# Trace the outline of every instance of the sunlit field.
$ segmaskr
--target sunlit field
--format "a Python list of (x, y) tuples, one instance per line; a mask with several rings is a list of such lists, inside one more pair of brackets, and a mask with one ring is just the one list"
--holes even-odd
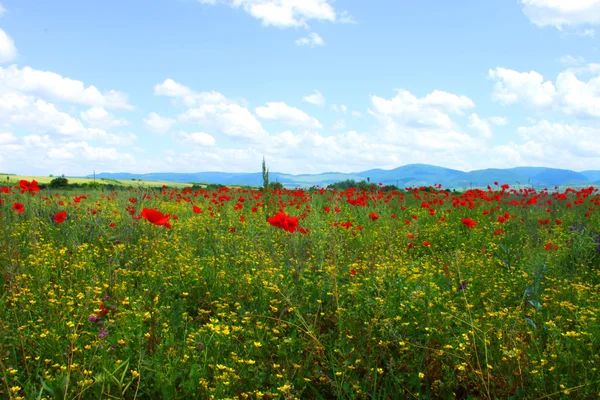
[[(191, 186), (191, 184), (174, 182), (145, 181), (139, 180), (121, 180), (106, 178), (100, 178), (96, 179), (90, 178), (78, 178), (68, 177), (68, 182), (71, 184), (88, 184), (97, 182), (98, 184), (113, 185), (117, 185), (125, 187), (133, 186), (150, 187), (161, 187), (164, 185), (174, 188), (183, 188)], [(47, 177), (31, 176), (23, 176), (0, 174), (0, 185), (7, 185), (7, 182), (11, 181), (14, 183), (15, 181), (26, 180), (30, 181), (35, 180), (40, 184), (48, 184), (56, 177), (52, 176)]]
[(341, 192), (320, 189), (268, 191), (223, 188), (215, 191), (141, 187), (137, 189), (62, 191), (40, 190), (30, 181), (3, 187), (0, 196), (0, 397), (12, 399), (257, 399), (398, 399), (595, 398), (600, 395), (600, 196), (595, 188), (538, 191), (495, 183), (486, 189), (459, 193), (432, 187), (389, 191), (377, 184), (368, 191), (349, 190)]

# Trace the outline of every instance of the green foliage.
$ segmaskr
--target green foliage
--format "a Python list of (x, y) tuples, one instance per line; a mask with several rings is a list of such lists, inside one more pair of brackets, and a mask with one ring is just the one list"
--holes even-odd
[(284, 189), (284, 187), (282, 183), (278, 182), (272, 182), (268, 184), (270, 190), (280, 190)]
[(263, 187), (263, 191), (268, 191), (269, 187), (269, 171), (266, 165), (266, 162), (264, 157), (263, 156), (262, 167), (262, 173)]
[(63, 188), (68, 186), (68, 179), (64, 177), (64, 175), (60, 176), (62, 177), (57, 177), (53, 179), (52, 180), (49, 184), (49, 187), (54, 189), (57, 188)]

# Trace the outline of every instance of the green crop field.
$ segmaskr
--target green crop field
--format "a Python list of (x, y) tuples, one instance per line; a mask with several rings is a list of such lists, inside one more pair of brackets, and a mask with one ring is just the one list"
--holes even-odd
[[(118, 180), (105, 178), (100, 178), (94, 180), (100, 183), (115, 184), (126, 186), (162, 187), (164, 185), (173, 188), (183, 188), (191, 186), (191, 184), (183, 183), (159, 181)], [(14, 175), (0, 174), (0, 185), (2, 184), (6, 185), (7, 183), (16, 184), (21, 180), (29, 180), (27, 181), (35, 180), (41, 184), (49, 184), (55, 177), (26, 176), (18, 175)], [(94, 182), (93, 178), (80, 178), (66, 177), (70, 183), (76, 183), (81, 184)]]

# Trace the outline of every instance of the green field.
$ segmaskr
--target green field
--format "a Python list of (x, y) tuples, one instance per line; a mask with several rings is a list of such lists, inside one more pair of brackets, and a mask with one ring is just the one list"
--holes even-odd
[(593, 188), (555, 192), (502, 188), (462, 193), (415, 189), (410, 191), (306, 190), (263, 191), (227, 188), (217, 190), (129, 188), (106, 191), (37, 189), (24, 185), (23, 191), (0, 186), (0, 359), (0, 399), (458, 399), (591, 399), (600, 397), (600, 198)]
[[(119, 180), (104, 178), (97, 178), (95, 181), (100, 183), (121, 185), (125, 187), (131, 186), (154, 187), (161, 187), (164, 185), (173, 188), (183, 188), (193, 186), (190, 184), (184, 183), (155, 181)], [(30, 181), (34, 179), (41, 184), (49, 184), (55, 177), (30, 176), (14, 175), (0, 174), (0, 185), (6, 185), (7, 183), (14, 184), (19, 182), (19, 180), (26, 180)], [(94, 182), (93, 178), (88, 178), (66, 177), (71, 184), (81, 184)]]

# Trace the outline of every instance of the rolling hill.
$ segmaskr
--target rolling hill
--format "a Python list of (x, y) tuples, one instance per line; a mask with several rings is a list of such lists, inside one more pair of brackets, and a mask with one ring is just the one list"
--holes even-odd
[[(271, 182), (280, 182), (286, 187), (292, 188), (318, 186), (325, 187), (329, 184), (349, 179), (358, 181), (367, 180), (375, 184), (396, 185), (401, 188), (409, 186), (427, 186), (435, 184), (441, 184), (446, 188), (451, 188), (461, 189), (473, 187), (484, 187), (497, 181), (501, 184), (542, 187), (596, 185), (600, 184), (600, 171), (592, 170), (577, 172), (572, 170), (540, 167), (519, 167), (507, 169), (485, 169), (466, 172), (427, 164), (410, 164), (389, 170), (375, 169), (360, 172), (350, 173), (327, 172), (319, 174), (303, 174), (297, 175), (274, 172), (270, 172), (269, 177)], [(183, 183), (208, 183), (228, 185), (245, 185), (258, 187), (262, 185), (262, 176), (261, 172), (251, 173), (207, 172), (189, 173), (168, 173), (157, 172), (145, 174), (119, 173), (104, 173), (96, 174), (96, 178), (107, 178), (124, 180), (139, 179), (146, 181), (161, 181)]]

